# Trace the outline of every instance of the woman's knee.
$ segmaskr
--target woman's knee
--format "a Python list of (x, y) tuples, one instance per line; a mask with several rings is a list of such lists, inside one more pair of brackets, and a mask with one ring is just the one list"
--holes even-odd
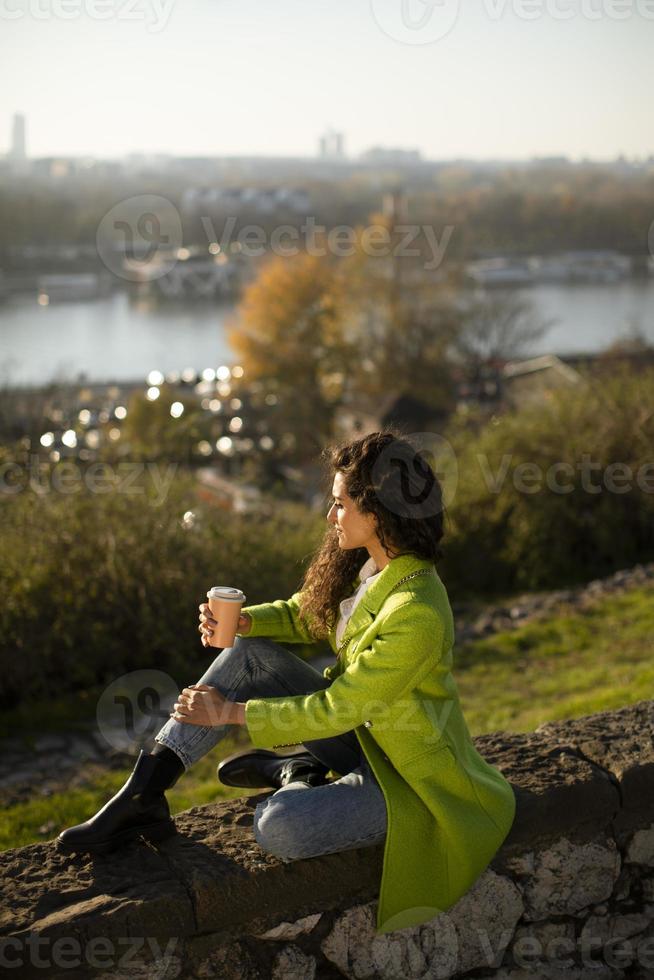
[(300, 841), (295, 839), (286, 809), (282, 803), (270, 798), (256, 806), (254, 815), (253, 828), (255, 840), (264, 851), (285, 861), (291, 861), (302, 857)]
[(224, 670), (232, 667), (240, 676), (245, 668), (249, 672), (265, 659), (270, 659), (271, 651), (271, 641), (264, 637), (256, 637), (252, 638), (237, 636), (232, 646), (224, 649), (217, 654), (212, 664), (205, 673), (205, 677), (212, 674), (217, 670)]
[(283, 657), (287, 652), (275, 642), (266, 637), (259, 637), (237, 636), (232, 647), (224, 652), (255, 663), (263, 660), (268, 661)]

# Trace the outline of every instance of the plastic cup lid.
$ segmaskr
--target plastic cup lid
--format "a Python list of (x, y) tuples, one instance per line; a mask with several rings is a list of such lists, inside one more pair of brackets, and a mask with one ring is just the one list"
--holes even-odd
[(208, 598), (220, 599), (228, 601), (236, 601), (243, 602), (246, 598), (243, 592), (239, 589), (231, 587), (220, 587), (216, 586), (211, 588), (207, 593)]

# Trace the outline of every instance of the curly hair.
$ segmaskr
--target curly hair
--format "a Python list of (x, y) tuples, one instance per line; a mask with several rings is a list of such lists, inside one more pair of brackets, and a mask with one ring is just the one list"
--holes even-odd
[[(431, 466), (396, 426), (389, 427), (341, 445), (326, 447), (321, 454), (321, 460), (327, 463), (329, 477), (341, 472), (348, 495), (362, 513), (374, 515), (380, 543), (389, 557), (410, 554), (435, 562), (444, 556), (439, 546), (444, 533), (444, 512), (442, 487)], [(354, 591), (359, 570), (369, 556), (366, 548), (341, 549), (335, 529), (330, 523), (307, 569), (300, 591), (299, 614), (313, 637), (319, 639), (326, 637), (337, 621), (340, 602)], [(421, 509), (419, 504), (429, 499), (429, 507)]]

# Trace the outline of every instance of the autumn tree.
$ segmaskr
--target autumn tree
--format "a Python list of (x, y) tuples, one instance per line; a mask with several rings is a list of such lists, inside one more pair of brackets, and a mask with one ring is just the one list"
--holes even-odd
[(269, 385), (277, 398), (274, 427), (299, 459), (310, 458), (332, 437), (335, 412), (340, 404), (367, 402), (372, 407), (391, 393), (412, 395), (436, 411), (449, 414), (457, 400), (456, 368), (474, 376), (481, 362), (492, 356), (517, 356), (524, 345), (541, 335), (546, 326), (534, 322), (525, 303), (516, 297), (480, 299), (466, 294), (460, 266), (439, 262), (437, 269), (420, 248), (405, 249), (407, 222), (388, 212), (371, 216), (366, 226), (352, 229), (350, 254), (330, 254), (329, 239), (310, 253), (268, 258), (257, 277), (246, 289), (227, 338), (245, 369), (246, 379)]
[(341, 403), (366, 400), (373, 405), (391, 392), (410, 393), (435, 409), (447, 411), (454, 403), (454, 385), (447, 352), (461, 320), (454, 277), (425, 267), (425, 256), (402, 253), (401, 243), (405, 236), (390, 214), (372, 215), (367, 224), (351, 230), (349, 254), (329, 247), (329, 240), (320, 242), (312, 254), (270, 258), (245, 292), (228, 338), (249, 379), (270, 383), (279, 396), (275, 426), (281, 425), (295, 437), (298, 457), (312, 456), (332, 436), (335, 411)]
[[(459, 283), (455, 271), (433, 270), (418, 244), (407, 247), (406, 224), (387, 214), (373, 214), (366, 229), (357, 228), (357, 247), (352, 257), (345, 260), (342, 273), (346, 286), (343, 291), (346, 303), (346, 337), (356, 353), (351, 362), (348, 379), (352, 389), (372, 400), (383, 397), (389, 392), (409, 392), (436, 410), (448, 410), (453, 405), (454, 391), (447, 351), (459, 328), (461, 317), (457, 302)], [(383, 247), (366, 245), (374, 231)]]
[(242, 363), (247, 381), (272, 382), (278, 401), (275, 413), (275, 426), (294, 435), (296, 457), (301, 458), (313, 456), (331, 436), (335, 409), (341, 398), (351, 349), (345, 337), (343, 318), (342, 277), (330, 256), (300, 253), (290, 257), (274, 256), (266, 262), (259, 275), (245, 290), (234, 321), (228, 331), (228, 340)]

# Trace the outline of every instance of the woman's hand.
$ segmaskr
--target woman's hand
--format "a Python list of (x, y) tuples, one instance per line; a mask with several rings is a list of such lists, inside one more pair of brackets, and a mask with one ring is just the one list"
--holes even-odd
[(233, 724), (238, 722), (236, 718), (238, 703), (227, 700), (218, 689), (202, 684), (195, 684), (183, 689), (174, 705), (174, 709), (169, 716), (177, 721), (200, 726), (215, 726), (221, 724)]
[[(199, 607), (200, 613), (199, 617), (200, 621), (198, 628), (201, 634), (201, 641), (204, 647), (210, 647), (210, 638), (213, 634), (213, 630), (217, 627), (217, 622), (213, 617), (208, 604), (203, 602)], [(246, 636), (250, 630), (251, 624), (251, 619), (248, 614), (240, 615), (237, 626), (237, 632)]]

